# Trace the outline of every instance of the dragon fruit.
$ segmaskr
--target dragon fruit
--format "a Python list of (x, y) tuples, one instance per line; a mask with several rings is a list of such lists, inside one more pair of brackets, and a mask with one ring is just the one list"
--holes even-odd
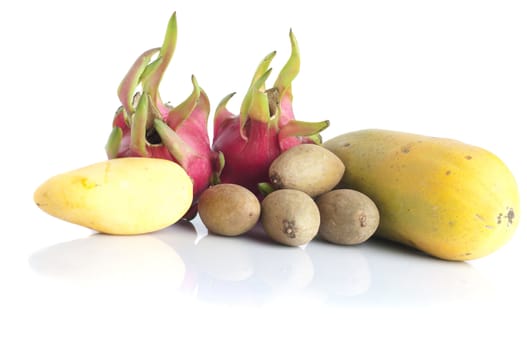
[(292, 105), (292, 82), (299, 72), (300, 62), (297, 40), (290, 30), (291, 55), (279, 74), (273, 86), (269, 89), (265, 89), (265, 83), (271, 72), (269, 66), (277, 51), (273, 51), (266, 56), (259, 65), (254, 75), (248, 91), (242, 102), (239, 115), (235, 115), (227, 110), (226, 105), (235, 93), (226, 96), (219, 104), (215, 113), (213, 128), (214, 132), (212, 149), (222, 154), (225, 159), (219, 180), (224, 183), (235, 183), (243, 186), (260, 196), (260, 184), (265, 184), (269, 182), (268, 173), (269, 166), (276, 157), (293, 146), (304, 143), (321, 143), (320, 132), (329, 126), (329, 121), (315, 122), (308, 122), (295, 120)]
[[(113, 128), (106, 145), (107, 158), (126, 157), (149, 157), (166, 159), (179, 163), (193, 180), (194, 201), (196, 201), (202, 191), (208, 187), (213, 173), (217, 171), (215, 164), (219, 162), (218, 154), (211, 150), (207, 127), (210, 104), (207, 96), (199, 86), (194, 76), (192, 76), (193, 90), (189, 97), (176, 107), (164, 103), (159, 94), (159, 86), (164, 73), (174, 53), (177, 36), (177, 25), (175, 12), (168, 23), (163, 44), (160, 48), (156, 48), (145, 51), (134, 63), (122, 81), (118, 89), (118, 96), (121, 104), (114, 117)], [(195, 204), (185, 216), (190, 220), (196, 213)]]

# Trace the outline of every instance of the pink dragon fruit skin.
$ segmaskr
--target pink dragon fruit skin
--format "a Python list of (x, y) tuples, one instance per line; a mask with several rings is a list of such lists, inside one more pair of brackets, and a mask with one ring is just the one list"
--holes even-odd
[(213, 150), (222, 154), (224, 158), (224, 165), (220, 175), (220, 181), (224, 183), (234, 183), (244, 186), (259, 195), (259, 184), (269, 182), (268, 173), (269, 166), (276, 157), (291, 147), (303, 143), (320, 143), (321, 139), (319, 133), (330, 125), (328, 121), (311, 123), (295, 120), (292, 107), (292, 94), (291, 83), (299, 72), (300, 60), (297, 41), (290, 30), (291, 56), (279, 74), (273, 87), (265, 90), (265, 83), (272, 70), (267, 68), (277, 52), (272, 52), (263, 59), (255, 73), (249, 89), (242, 102), (239, 115), (235, 115), (227, 110), (226, 106), (233, 94), (228, 95), (221, 101), (216, 110), (214, 120), (214, 127)]
[[(168, 23), (164, 41), (162, 47), (148, 50), (137, 59), (124, 78), (118, 89), (118, 96), (122, 104), (118, 109), (113, 120), (113, 128), (106, 146), (107, 158), (130, 157), (147, 157), (167, 159), (179, 163), (193, 180), (195, 202), (201, 193), (209, 186), (213, 173), (217, 172), (218, 154), (211, 150), (207, 127), (210, 105), (208, 97), (199, 86), (194, 76), (192, 77), (193, 91), (187, 99), (175, 107), (164, 104), (159, 94), (159, 83), (174, 53), (177, 35), (176, 17), (174, 12)], [(191, 219), (195, 214), (195, 208), (191, 208), (186, 218)], [(157, 58), (153, 59), (157, 53)]]

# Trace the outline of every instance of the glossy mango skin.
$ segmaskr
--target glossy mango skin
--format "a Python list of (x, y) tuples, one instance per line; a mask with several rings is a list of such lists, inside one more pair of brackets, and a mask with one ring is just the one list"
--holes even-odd
[(171, 161), (160, 159), (130, 157), (109, 160), (57, 175), (44, 182), (34, 193), (34, 200), (38, 207), (47, 213), (63, 220), (93, 229), (102, 233), (128, 235), (147, 233), (162, 229), (178, 221), (190, 207), (193, 199), (193, 182), (182, 167)]
[(468, 260), (483, 257), (497, 250), (511, 238), (519, 222), (519, 193), (516, 181), (508, 168), (498, 157), (486, 150), (453, 140), (385, 130), (371, 130), (353, 131), (324, 142), (324, 146), (338, 156), (347, 167), (340, 186), (355, 189), (368, 195), (378, 206), (380, 213), (380, 226), (375, 236), (389, 239), (415, 248), (435, 257), (448, 260)]

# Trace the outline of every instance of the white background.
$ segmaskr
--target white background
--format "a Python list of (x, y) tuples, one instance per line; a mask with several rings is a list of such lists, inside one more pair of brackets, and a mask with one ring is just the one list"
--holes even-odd
[(0, 269), (2, 285), (0, 289), (0, 349), (76, 349), (253, 348), (363, 348), (385, 346), (413, 348), (463, 347), (526, 348), (524, 324), (527, 310), (525, 273), (527, 245), (525, 223), (521, 223), (511, 242), (489, 257), (466, 263), (450, 263), (420, 256), (407, 249), (376, 241), (348, 250), (314, 241), (304, 249), (281, 248), (257, 236), (229, 239), (208, 236), (199, 221), (192, 227), (178, 225), (154, 234), (137, 237), (102, 236), (45, 215), (32, 203), (33, 190), (49, 176), (104, 159), (104, 146), (117, 104), (116, 87), (136, 57), (147, 48), (160, 46), (169, 14), (177, 10), (179, 33), (176, 54), (161, 86), (163, 98), (177, 104), (191, 92), (190, 77), (193, 73), (208, 94), (213, 108), (226, 93), (239, 92), (228, 105), (236, 113), (258, 62), (270, 51), (279, 51), (272, 64), (276, 73), (289, 57), (288, 31), (292, 27), (300, 45), (302, 68), (293, 86), (295, 115), (302, 120), (331, 120), (331, 127), (322, 134), (327, 139), (346, 131), (375, 127), (453, 138), (489, 149), (502, 158), (517, 177), (522, 198), (526, 198), (525, 124), (521, 124), (527, 115), (527, 8), (524, 1), (272, 1), (141, 1), (65, 2), (51, 0), (6, 2), (0, 4), (2, 161)]

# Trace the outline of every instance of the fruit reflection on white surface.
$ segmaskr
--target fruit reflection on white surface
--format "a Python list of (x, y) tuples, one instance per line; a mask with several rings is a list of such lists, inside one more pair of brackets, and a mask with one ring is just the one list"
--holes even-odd
[(314, 245), (310, 245), (306, 248), (314, 262), (316, 279), (314, 284), (328, 290), (327, 296), (335, 302), (342, 302), (368, 306), (433, 306), (447, 302), (452, 303), (483, 302), (494, 297), (494, 285), (469, 263), (445, 261), (430, 257), (411, 249), (389, 241), (374, 239), (358, 246), (344, 247), (326, 244), (323, 250)]
[(151, 235), (123, 236), (117, 236), (98, 234), (94, 234), (88, 237), (62, 243), (37, 251), (30, 257), (29, 262), (33, 269), (40, 274), (65, 281), (96, 286), (100, 284), (137, 284), (159, 282), (163, 283), (167, 282), (179, 287), (182, 283), (185, 275), (185, 265), (178, 253)]
[[(372, 279), (370, 266), (367, 259), (362, 252), (362, 246), (337, 246), (329, 243), (321, 242), (315, 242), (319, 244), (308, 245), (306, 249), (314, 264), (315, 268), (315, 278), (312, 285), (319, 290), (327, 290), (327, 295), (335, 296), (350, 297), (356, 296), (367, 292), (370, 288)], [(324, 245), (323, 249), (316, 249), (320, 245)]]
[(223, 237), (210, 235), (200, 240), (195, 250), (194, 255), (193, 268), (202, 274), (206, 274), (214, 279), (229, 282), (243, 281), (249, 279), (254, 273), (254, 264), (251, 255), (250, 250), (245, 247), (245, 240), (240, 240), (235, 237)]
[(389, 242), (374, 240), (355, 246), (339, 246), (316, 239), (304, 247), (284, 247), (273, 242), (258, 228), (241, 237), (226, 237), (207, 234), (199, 219), (192, 223), (184, 222), (152, 234), (131, 237), (111, 236), (96, 234), (80, 239), (55, 245), (35, 252), (30, 258), (30, 265), (38, 274), (73, 283), (86, 282), (93, 284), (124, 283), (169, 283), (180, 293), (205, 302), (233, 304), (263, 304), (280, 297), (305, 297), (324, 302), (362, 306), (418, 305), (435, 305), (442, 302), (462, 301), (484, 301), (493, 297), (493, 285), (469, 263), (441, 261)]
[[(282, 247), (275, 249), (274, 243), (268, 242), (254, 253), (256, 269), (259, 278), (274, 291), (277, 293), (293, 293), (301, 291), (307, 288), (312, 282), (314, 275), (314, 268), (310, 257), (305, 250), (300, 248)], [(269, 256), (273, 258), (268, 259)]]

